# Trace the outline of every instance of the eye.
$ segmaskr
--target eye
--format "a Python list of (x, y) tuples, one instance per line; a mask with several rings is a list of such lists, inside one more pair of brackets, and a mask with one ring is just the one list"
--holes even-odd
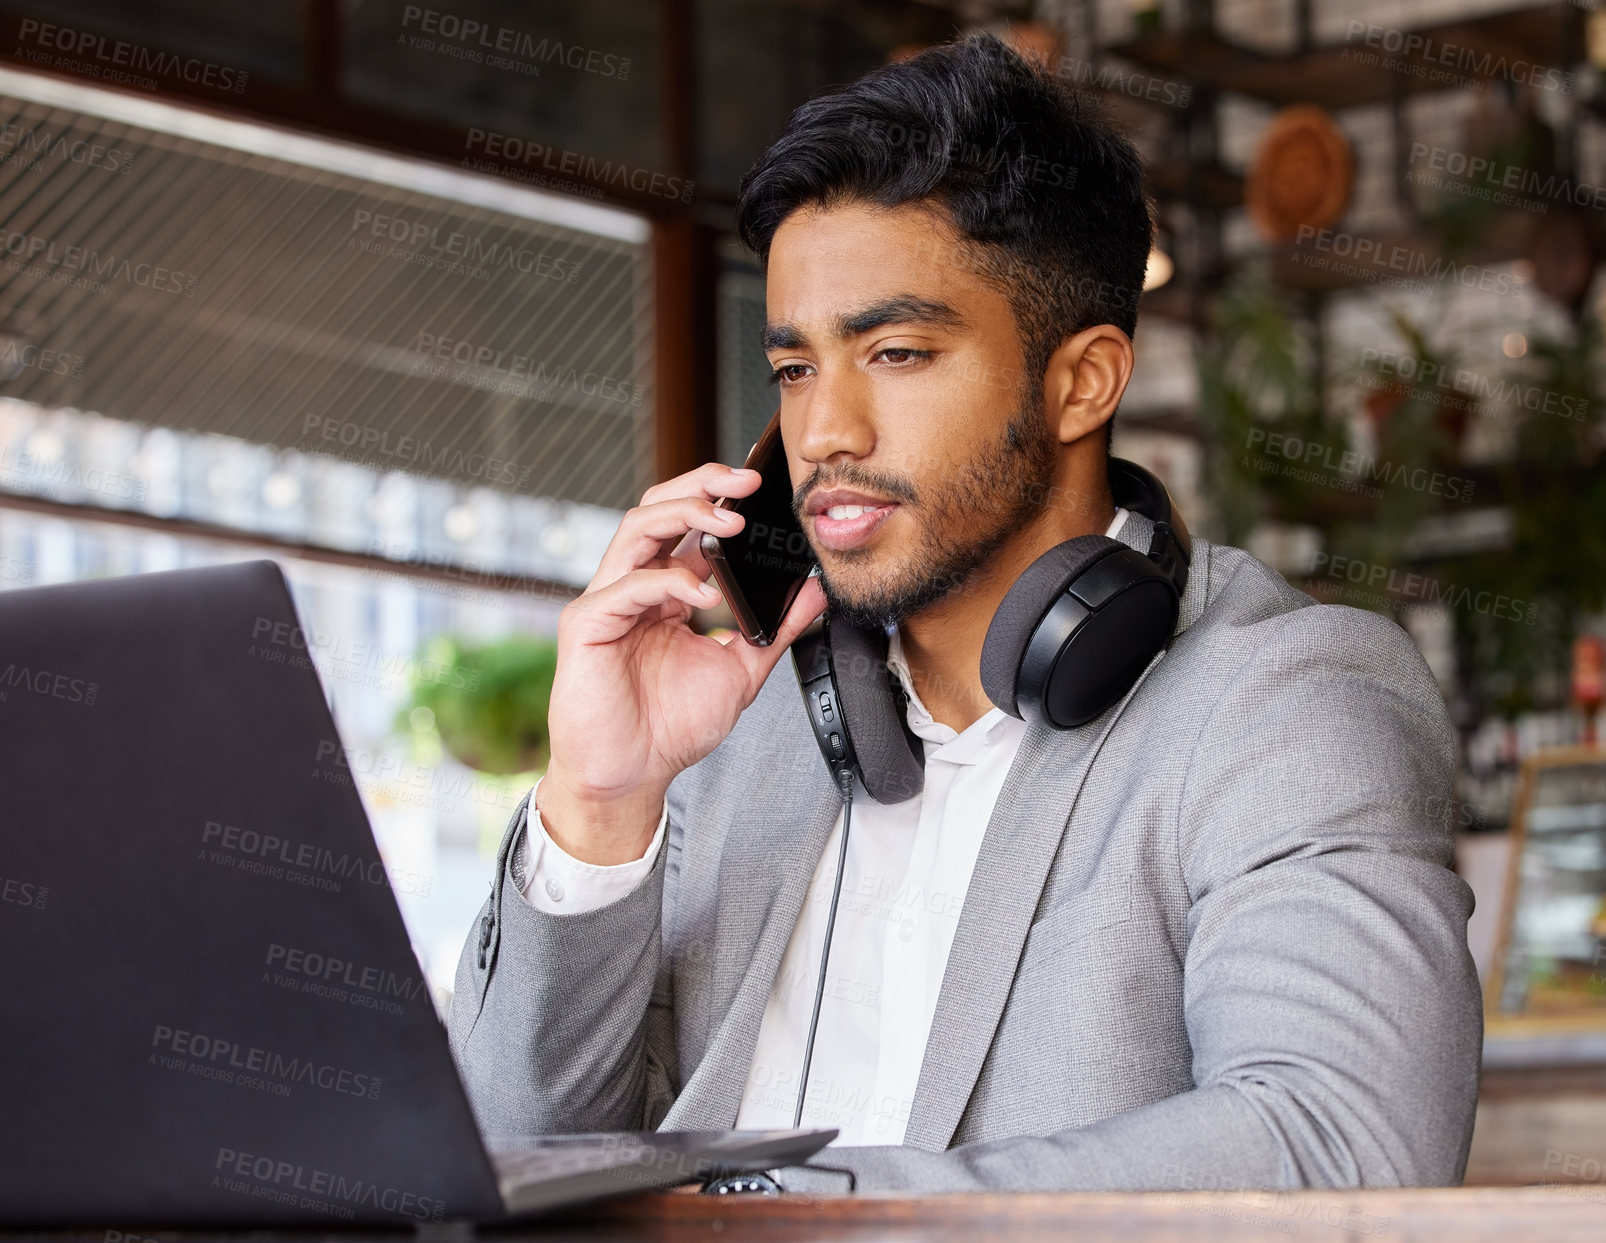
[(931, 352), (905, 347), (888, 347), (877, 352), (873, 357), (883, 359), (893, 366), (904, 366), (916, 361), (927, 359), (931, 357)]
[(799, 382), (808, 371), (807, 365), (795, 363), (782, 365), (773, 369), (768, 378), (769, 384), (777, 384), (783, 387)]

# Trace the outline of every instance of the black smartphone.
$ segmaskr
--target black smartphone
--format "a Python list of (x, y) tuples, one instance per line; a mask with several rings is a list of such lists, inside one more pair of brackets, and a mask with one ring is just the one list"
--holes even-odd
[(746, 520), (742, 530), (729, 537), (703, 532), (699, 545), (746, 641), (760, 647), (771, 644), (794, 599), (816, 563), (812, 549), (792, 510), (793, 491), (780, 431), (780, 416), (777, 410), (743, 465), (760, 472), (762, 480), (755, 492), (740, 498), (719, 497), (715, 505), (741, 513)]

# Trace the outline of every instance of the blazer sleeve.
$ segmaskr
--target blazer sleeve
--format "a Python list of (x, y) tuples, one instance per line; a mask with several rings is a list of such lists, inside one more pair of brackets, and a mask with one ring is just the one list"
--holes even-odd
[(511, 852), (525, 830), (529, 795), (515, 811), (498, 853), (495, 880), (460, 956), (448, 1024), (450, 1044), (482, 1134), (493, 1136), (655, 1129), (677, 1093), (670, 979), (660, 960), (665, 850), (659, 850), (650, 872), (631, 890), (607, 905), (575, 914), (552, 914), (524, 900), (510, 874)]
[(853, 1171), (860, 1190), (1076, 1190), (1361, 1187), (1458, 1184), (1463, 1176), (1475, 1112), (1482, 1043), (1481, 991), (1465, 938), (1472, 892), (1451, 869), (1452, 736), (1441, 695), (1418, 651), (1397, 625), (1370, 613), (1334, 606), (1310, 606), (1259, 624), (1270, 632), (1220, 698), (1198, 736), (1179, 804), (1177, 857), (1191, 902), (1184, 972), (1184, 1016), (1193, 1052), (1194, 1089), (1071, 1132), (963, 1145), (940, 1153), (901, 1147), (828, 1149), (809, 1165), (778, 1172), (788, 1190), (841, 1191), (846, 1180), (817, 1166)]

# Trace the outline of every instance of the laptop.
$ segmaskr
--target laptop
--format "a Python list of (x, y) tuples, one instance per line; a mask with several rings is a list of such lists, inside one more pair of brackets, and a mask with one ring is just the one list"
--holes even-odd
[(0, 1221), (10, 1224), (353, 1223), (495, 1220), (723, 1174), (801, 1163), (837, 1135), (829, 1130), (481, 1137), (406, 930), (343, 749), (279, 566), (265, 560), (0, 593), (0, 1080), (6, 1138), (0, 1166)]

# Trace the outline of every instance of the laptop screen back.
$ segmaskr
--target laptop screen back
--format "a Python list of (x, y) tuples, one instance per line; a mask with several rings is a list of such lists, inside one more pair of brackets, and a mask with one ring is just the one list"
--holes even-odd
[(0, 1164), (0, 1218), (11, 1222), (269, 1221), (429, 1221), (500, 1213), (494, 1180), (305, 646), (290, 640), (297, 621), (280, 569), (265, 561), (0, 593), (0, 1026), (8, 1154)]

